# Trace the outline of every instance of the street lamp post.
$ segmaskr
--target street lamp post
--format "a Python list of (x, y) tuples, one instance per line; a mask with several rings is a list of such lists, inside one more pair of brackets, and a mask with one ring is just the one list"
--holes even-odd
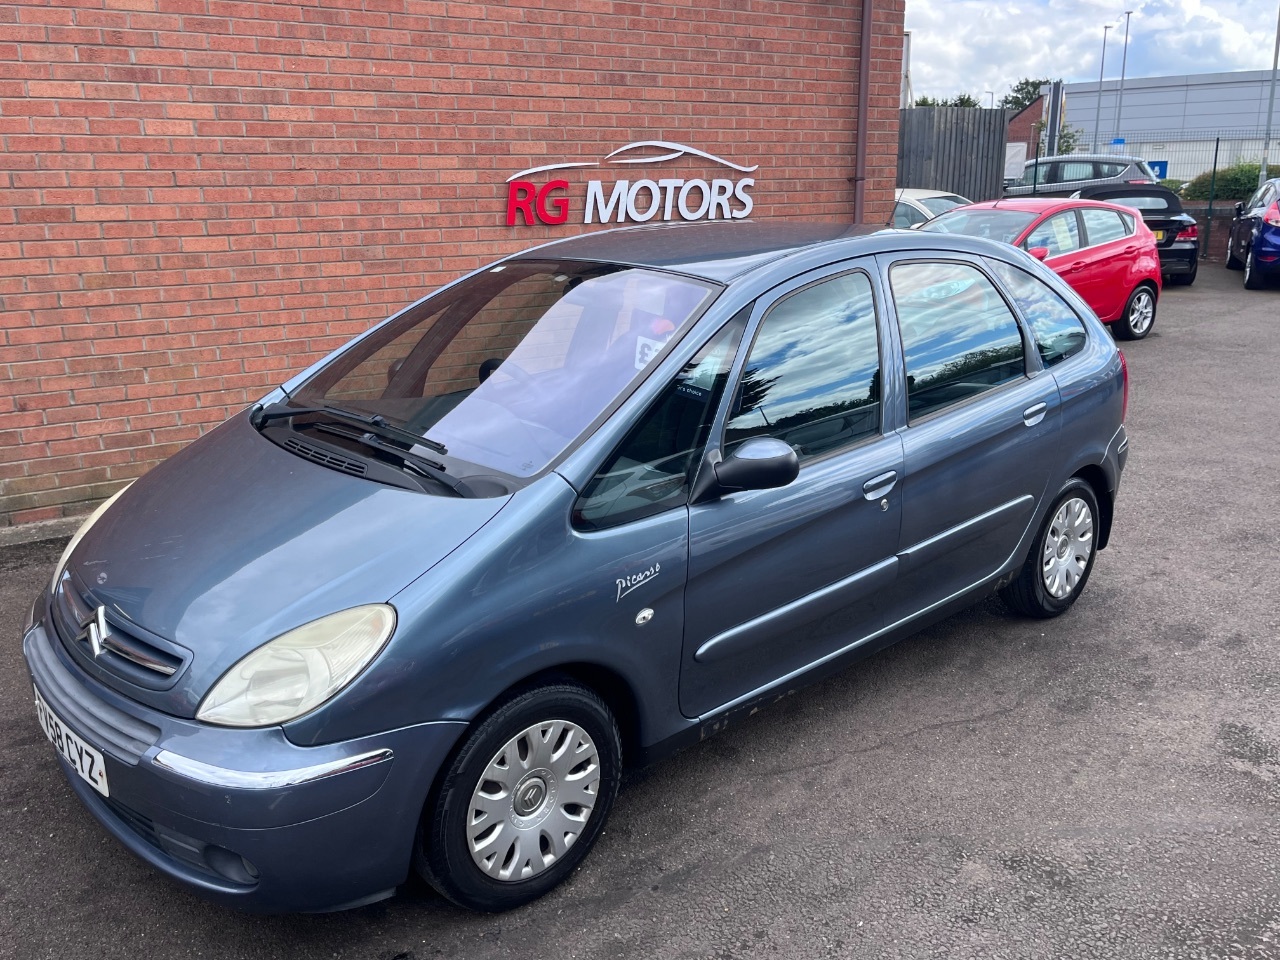
[(1108, 31), (1114, 26), (1109, 23), (1104, 25), (1104, 35), (1101, 56), (1097, 97), (1097, 104), (1095, 116), (1095, 124), (1092, 149), (1094, 153), (1098, 153), (1098, 143), (1100, 135), (1100, 122), (1102, 95), (1103, 74), (1105, 66), (1105, 57)]
[(1127, 61), (1127, 50), (1129, 35), (1129, 26), (1132, 10), (1127, 10), (1125, 14), (1125, 35), (1122, 56), (1122, 67), (1118, 89), (1115, 130), (1113, 139), (1119, 138), (1121, 127), (1121, 118), (1124, 90), (1125, 76)]
[(994, 91), (987, 90), (983, 92), (990, 95), (991, 100), (990, 105), (991, 103), (991, 109), (994, 109)]
[(1272, 75), (1269, 94), (1261, 164), (1259, 186), (1268, 178), (1268, 153), (1272, 129), (1272, 116), (1274, 108), (1277, 78), (1277, 67), (1280, 63), (1280, 4), (1278, 4), (1277, 13), (1277, 24), (1275, 46), (1273, 56)]

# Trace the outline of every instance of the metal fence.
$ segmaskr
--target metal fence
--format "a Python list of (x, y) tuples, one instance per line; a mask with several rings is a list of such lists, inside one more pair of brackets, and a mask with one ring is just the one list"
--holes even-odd
[[(1128, 134), (1123, 143), (1109, 145), (1108, 152), (1144, 158), (1166, 184), (1181, 194), (1184, 207), (1200, 221), (1202, 257), (1214, 257), (1220, 252), (1213, 238), (1224, 239), (1237, 202), (1248, 198), (1258, 185), (1266, 131), (1259, 127), (1200, 130), (1150, 131)], [(1280, 142), (1273, 133), (1268, 159), (1269, 176), (1280, 174)]]
[(900, 110), (897, 186), (951, 191), (974, 201), (994, 199), (1002, 196), (1004, 157), (1009, 112), (1002, 109), (947, 107), (916, 107)]

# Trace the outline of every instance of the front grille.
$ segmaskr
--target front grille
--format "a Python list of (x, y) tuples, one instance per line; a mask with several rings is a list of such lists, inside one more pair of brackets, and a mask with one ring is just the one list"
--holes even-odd
[(62, 664), (52, 646), (46, 643), (32, 642), (29, 646), (31, 669), (41, 693), (57, 715), (72, 725), (76, 733), (122, 762), (135, 766), (160, 737), (159, 728), (138, 719), (103, 701), (89, 690)]
[(357, 459), (342, 456), (328, 449), (308, 442), (294, 435), (285, 439), (283, 443), (284, 448), (297, 455), (323, 466), (354, 476), (366, 476), (367, 464)]
[(55, 588), (52, 606), (53, 628), (70, 653), (91, 657), (97, 665), (139, 685), (155, 689), (171, 686), (188, 658), (176, 647), (166, 649), (146, 638), (117, 616), (107, 616), (105, 608), (102, 614), (108, 622), (108, 632), (102, 643), (102, 652), (95, 656), (91, 647), (88, 630), (89, 625), (96, 617), (96, 608), (80, 594), (70, 577), (65, 575)]

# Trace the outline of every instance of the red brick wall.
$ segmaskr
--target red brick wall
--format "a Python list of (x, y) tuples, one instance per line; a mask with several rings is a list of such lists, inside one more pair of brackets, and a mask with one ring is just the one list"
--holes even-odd
[[(583, 226), (505, 227), (506, 177), (535, 164), (594, 159), (632, 140), (673, 139), (745, 164), (757, 163), (754, 215), (851, 219), (860, 4), (775, 0), (672, 0), (668, 3), (562, 0), (473, 4), (416, 0), (314, 0), (276, 3), (227, 0), (10, 0), (0, 16), (0, 526), (76, 513), (192, 440), (313, 360), (438, 284), (490, 258)], [(896, 154), (903, 0), (876, 0), (870, 122), (867, 221), (887, 220)], [(686, 159), (661, 175), (706, 177), (720, 172)]]
[(1044, 109), (1044, 97), (1041, 96), (1011, 118), (1009, 123), (1007, 140), (1008, 144), (1020, 142), (1027, 145), (1027, 158), (1032, 159), (1036, 154), (1036, 146), (1039, 134), (1036, 126), (1043, 117)]

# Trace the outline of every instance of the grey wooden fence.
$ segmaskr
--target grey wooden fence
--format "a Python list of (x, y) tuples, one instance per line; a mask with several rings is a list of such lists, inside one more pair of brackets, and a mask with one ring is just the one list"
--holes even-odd
[(897, 186), (952, 191), (974, 201), (990, 200), (1002, 196), (1004, 159), (1008, 116), (1007, 110), (957, 107), (917, 107), (900, 110)]

